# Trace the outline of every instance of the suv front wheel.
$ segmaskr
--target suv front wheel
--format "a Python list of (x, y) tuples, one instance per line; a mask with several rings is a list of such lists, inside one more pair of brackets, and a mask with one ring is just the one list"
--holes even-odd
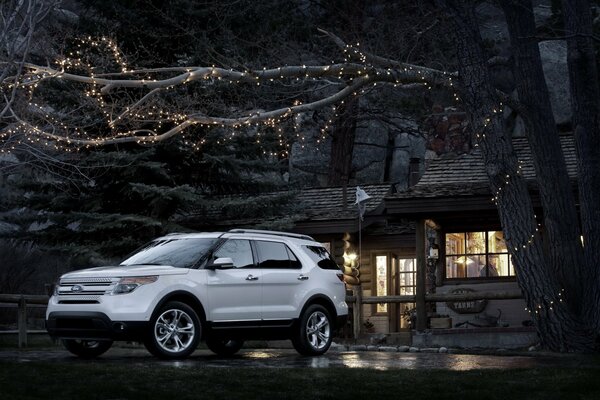
[(326, 308), (317, 304), (313, 304), (307, 308), (301, 317), (292, 340), (294, 347), (300, 354), (307, 356), (323, 355), (330, 347), (332, 340), (333, 326), (330, 314)]
[(191, 307), (184, 303), (174, 301), (167, 303), (156, 312), (150, 322), (150, 331), (144, 343), (147, 349), (155, 356), (166, 359), (180, 359), (188, 356), (195, 351), (201, 336), (201, 323), (196, 313)]

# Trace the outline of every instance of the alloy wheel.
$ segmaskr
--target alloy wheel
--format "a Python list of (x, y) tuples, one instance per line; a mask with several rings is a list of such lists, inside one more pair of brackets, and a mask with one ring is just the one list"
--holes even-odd
[(306, 325), (306, 330), (307, 338), (312, 347), (317, 350), (323, 349), (328, 343), (330, 335), (330, 325), (328, 317), (322, 311), (315, 311), (309, 318)]
[(196, 333), (193, 320), (190, 315), (183, 311), (178, 309), (169, 309), (162, 313), (157, 319), (154, 328), (154, 334), (156, 342), (163, 350), (173, 353), (178, 353), (188, 348), (192, 343)]

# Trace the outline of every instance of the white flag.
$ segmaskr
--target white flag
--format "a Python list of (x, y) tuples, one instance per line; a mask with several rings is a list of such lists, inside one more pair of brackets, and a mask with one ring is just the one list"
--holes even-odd
[(356, 191), (356, 200), (355, 204), (357, 205), (360, 219), (363, 220), (363, 217), (366, 210), (366, 201), (371, 198), (364, 190), (357, 186)]

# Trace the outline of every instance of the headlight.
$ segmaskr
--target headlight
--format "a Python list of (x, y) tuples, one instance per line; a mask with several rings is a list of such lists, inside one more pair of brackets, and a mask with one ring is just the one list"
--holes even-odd
[(158, 276), (144, 276), (140, 277), (132, 277), (122, 278), (117, 284), (111, 293), (112, 295), (125, 294), (133, 292), (136, 288), (142, 285), (149, 284), (155, 282), (158, 278)]

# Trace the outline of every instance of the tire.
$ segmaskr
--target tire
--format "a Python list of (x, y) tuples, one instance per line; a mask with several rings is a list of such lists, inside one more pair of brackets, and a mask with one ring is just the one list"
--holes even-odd
[(208, 337), (206, 340), (206, 344), (209, 349), (216, 354), (222, 356), (231, 356), (237, 353), (242, 347), (244, 342), (242, 340), (228, 339), (221, 339), (213, 337)]
[(317, 304), (313, 304), (306, 309), (302, 315), (292, 337), (292, 343), (299, 354), (307, 356), (315, 356), (324, 354), (329, 348), (331, 344), (333, 336), (333, 325), (331, 316), (328, 310), (324, 307)]
[(167, 359), (182, 359), (187, 357), (195, 351), (202, 333), (202, 328), (200, 320), (197, 314), (191, 307), (184, 303), (174, 301), (167, 303), (154, 313), (149, 325), (149, 329), (144, 344), (150, 353), (160, 358)]
[(99, 356), (107, 351), (111, 347), (113, 342), (109, 340), (103, 341), (88, 340), (68, 339), (63, 339), (62, 342), (64, 346), (68, 351), (77, 356), (81, 358), (88, 359), (94, 358)]

